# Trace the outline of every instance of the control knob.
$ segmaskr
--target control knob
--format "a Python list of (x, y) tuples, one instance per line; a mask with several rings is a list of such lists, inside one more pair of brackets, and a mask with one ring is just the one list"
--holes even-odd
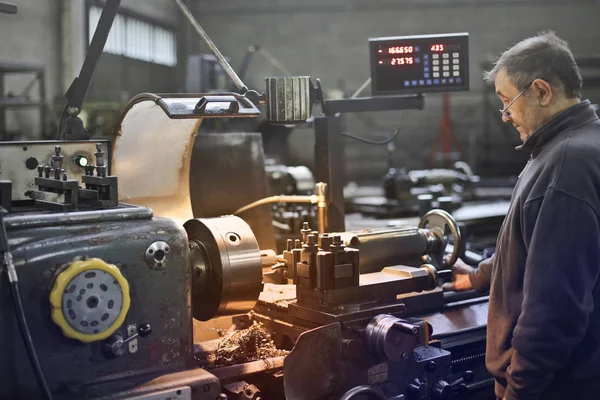
[(425, 383), (421, 381), (416, 377), (407, 387), (407, 395), (410, 400), (417, 400), (426, 399), (427, 395), (427, 387)]
[(432, 393), (433, 400), (452, 400), (454, 396), (453, 390), (451, 385), (447, 382), (443, 380), (438, 380), (434, 385)]

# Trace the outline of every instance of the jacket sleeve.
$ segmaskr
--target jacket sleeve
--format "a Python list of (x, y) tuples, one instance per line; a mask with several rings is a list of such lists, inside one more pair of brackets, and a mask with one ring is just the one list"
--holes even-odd
[(492, 268), (495, 256), (495, 253), (493, 256), (487, 259), (480, 262), (477, 269), (469, 274), (470, 281), (473, 287), (476, 291), (483, 292), (490, 289)]
[(574, 348), (580, 343), (586, 333), (590, 314), (594, 307), (593, 291), (600, 273), (600, 228), (597, 214), (587, 202), (554, 188), (550, 187), (543, 199), (525, 205), (523, 215), (526, 226), (531, 227), (532, 235), (529, 243), (524, 276), (522, 308), (513, 334), (512, 345), (514, 350), (506, 376), (508, 384), (505, 398), (509, 400), (520, 399), (537, 400), (556, 376), (557, 372), (568, 364)]

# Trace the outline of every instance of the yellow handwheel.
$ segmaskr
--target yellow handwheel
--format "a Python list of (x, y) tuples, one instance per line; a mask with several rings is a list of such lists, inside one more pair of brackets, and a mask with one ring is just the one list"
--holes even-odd
[(105, 339), (123, 324), (130, 305), (129, 284), (116, 266), (109, 264), (98, 258), (74, 261), (57, 276), (50, 294), (51, 312), (52, 319), (61, 329), (65, 336), (86, 343)]

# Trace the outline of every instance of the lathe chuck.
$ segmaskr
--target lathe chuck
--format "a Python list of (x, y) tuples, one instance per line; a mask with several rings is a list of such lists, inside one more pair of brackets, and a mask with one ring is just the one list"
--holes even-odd
[(260, 250), (256, 239), (250, 227), (239, 217), (230, 216), (216, 218), (196, 219), (190, 220), (184, 224), (190, 244), (190, 254), (193, 271), (192, 288), (192, 309), (194, 318), (202, 321), (206, 321), (218, 315), (232, 315), (247, 312), (253, 308), (262, 289), (262, 267)]

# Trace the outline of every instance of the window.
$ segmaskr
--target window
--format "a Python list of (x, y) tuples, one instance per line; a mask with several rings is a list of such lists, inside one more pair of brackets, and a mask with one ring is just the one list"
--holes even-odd
[[(177, 62), (176, 45), (175, 32), (129, 16), (117, 15), (114, 21), (105, 46), (104, 51), (108, 53), (168, 66), (175, 66)], [(89, 24), (88, 41), (90, 44), (101, 14), (102, 9), (95, 6), (89, 6)]]

